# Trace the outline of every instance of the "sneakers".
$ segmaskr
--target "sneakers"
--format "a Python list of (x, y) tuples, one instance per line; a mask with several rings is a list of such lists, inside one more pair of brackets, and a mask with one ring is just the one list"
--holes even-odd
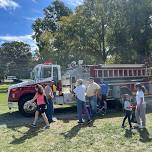
[(42, 128), (44, 129), (49, 129), (50, 127), (50, 125), (47, 125)]
[(29, 125), (34, 128), (36, 128), (36, 125), (34, 124)]
[(139, 129), (144, 129), (146, 127), (141, 125), (140, 124)]
[(133, 129), (135, 129), (131, 126), (130, 125), (130, 130)]
[(92, 120), (88, 120), (87, 122), (88, 124), (92, 122)]
[(124, 124), (123, 126), (122, 124), (121, 128), (125, 128)]
[(136, 123), (136, 124), (133, 126), (137, 128), (141, 126), (140, 125)]
[(78, 121), (78, 124), (83, 124), (83, 122), (82, 121)]

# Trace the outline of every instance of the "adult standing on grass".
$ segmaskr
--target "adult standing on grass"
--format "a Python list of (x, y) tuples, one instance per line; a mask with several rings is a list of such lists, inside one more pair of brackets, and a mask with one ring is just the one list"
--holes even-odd
[(86, 88), (84, 84), (83, 86), (83, 81), (82, 79), (78, 79), (76, 83), (77, 85), (75, 89), (72, 91), (75, 93), (77, 100), (77, 106), (78, 120), (79, 120), (78, 123), (83, 123), (82, 116), (83, 111), (85, 113), (87, 117), (87, 121), (90, 122), (91, 118), (90, 120), (90, 116), (88, 110), (86, 106), (86, 101), (85, 96)]
[(45, 96), (44, 90), (42, 86), (38, 84), (38, 85), (35, 86), (36, 93), (34, 97), (34, 98), (29, 101), (30, 103), (31, 104), (36, 101), (37, 101), (37, 108), (35, 113), (35, 117), (33, 122), (31, 126), (34, 127), (36, 127), (36, 123), (38, 119), (39, 115), (40, 114), (41, 114), (43, 118), (46, 125), (45, 125), (44, 129), (48, 129), (50, 127), (47, 117), (45, 113), (46, 109), (46, 105)]
[(89, 78), (89, 84), (87, 88), (86, 95), (90, 103), (91, 107), (91, 112), (92, 116), (95, 116), (97, 112), (97, 98), (99, 95), (100, 86), (96, 83), (95, 83), (93, 78)]
[(139, 83), (137, 84), (136, 85), (137, 90), (136, 97), (136, 102), (137, 102), (135, 114), (137, 122), (137, 127), (141, 128), (145, 128), (146, 124), (146, 116), (145, 118), (146, 110), (146, 104), (144, 100), (144, 91), (145, 91), (141, 84)]
[(53, 99), (54, 97), (53, 92), (51, 86), (50, 82), (49, 84), (48, 82), (47, 85), (45, 87), (45, 93), (47, 100), (47, 104), (46, 115), (48, 119), (49, 123), (53, 122), (53, 115), (54, 111), (53, 104)]

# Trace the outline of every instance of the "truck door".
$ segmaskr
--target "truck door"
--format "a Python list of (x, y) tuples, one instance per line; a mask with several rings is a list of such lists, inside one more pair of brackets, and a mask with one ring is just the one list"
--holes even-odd
[(58, 76), (58, 68), (57, 67), (53, 67), (53, 80), (56, 84), (57, 83), (59, 79)]

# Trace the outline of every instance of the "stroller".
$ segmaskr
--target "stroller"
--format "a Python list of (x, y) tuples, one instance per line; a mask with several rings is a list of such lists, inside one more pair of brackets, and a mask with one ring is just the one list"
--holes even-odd
[(97, 100), (97, 114), (100, 114), (105, 115), (107, 112), (107, 102), (99, 98)]

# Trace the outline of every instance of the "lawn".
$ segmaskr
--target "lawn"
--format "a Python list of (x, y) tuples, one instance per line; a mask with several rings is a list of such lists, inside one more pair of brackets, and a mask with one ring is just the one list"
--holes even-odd
[(90, 125), (85, 124), (83, 125), (77, 125), (76, 114), (73, 114), (65, 112), (56, 115), (57, 119), (57, 122), (51, 124), (51, 128), (47, 130), (43, 130), (43, 121), (39, 121), (37, 128), (33, 129), (28, 125), (31, 123), (33, 118), (24, 118), (17, 112), (8, 113), (6, 101), (6, 93), (0, 93), (0, 136), (1, 134), (0, 143), (0, 151), (3, 152), (49, 152), (103, 152), (141, 152), (143, 151), (148, 152), (152, 152), (152, 113), (147, 114), (147, 129), (141, 130), (134, 129), (130, 131), (128, 127), (124, 129), (120, 128), (121, 123), (123, 114), (121, 113), (110, 113), (105, 116), (101, 116), (96, 118)]

